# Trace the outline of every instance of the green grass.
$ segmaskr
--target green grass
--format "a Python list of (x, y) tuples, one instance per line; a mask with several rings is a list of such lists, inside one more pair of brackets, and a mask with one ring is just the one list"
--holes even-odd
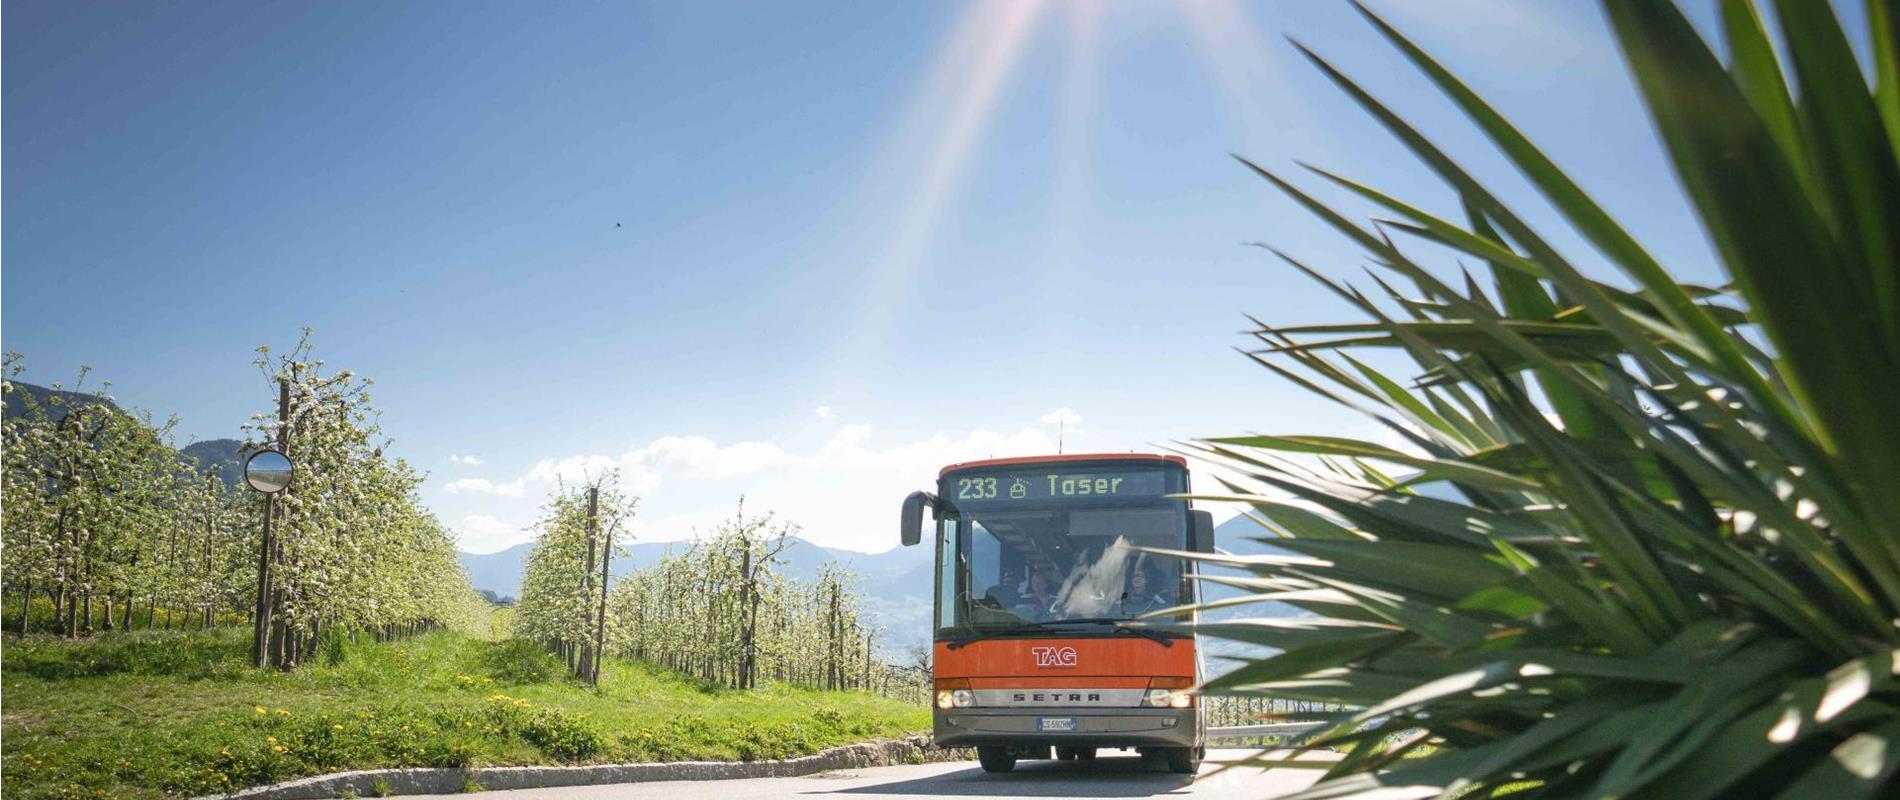
[(392, 643), (339, 643), (323, 660), (292, 673), (256, 672), (246, 667), (247, 631), (228, 629), (204, 633), (107, 634), (77, 645), (51, 639), (8, 640), (0, 667), (4, 701), (4, 743), (0, 747), (0, 773), (6, 798), (189, 796), (340, 770), (400, 766), (432, 767), (781, 758), (808, 754), (827, 747), (928, 729), (928, 710), (857, 692), (817, 692), (774, 684), (747, 692), (711, 688), (650, 665), (610, 659), (597, 693), (571, 681), (554, 658), (523, 641), (484, 641), (442, 631)]
[[(143, 605), (134, 605), (132, 627), (134, 631), (171, 628), (181, 632), (198, 629), (202, 623), (201, 612), (193, 610), (176, 610), (163, 607), (153, 608)], [(29, 633), (59, 634), (65, 630), (63, 618), (55, 614), (54, 604), (45, 597), (34, 597), (29, 605)], [(0, 629), (9, 634), (19, 634), (21, 606), (18, 598), (8, 597), (0, 601)], [(226, 610), (216, 612), (214, 627), (248, 625), (249, 621), (247, 615)], [(92, 622), (95, 631), (104, 632), (105, 611), (104, 602), (95, 606)], [(123, 625), (122, 606), (114, 605), (115, 628)]]

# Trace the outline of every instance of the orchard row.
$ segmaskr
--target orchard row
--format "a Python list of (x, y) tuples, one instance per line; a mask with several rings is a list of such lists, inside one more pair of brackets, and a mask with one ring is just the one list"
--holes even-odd
[[(170, 442), (173, 423), (121, 411), (102, 396), (55, 393), (39, 397), (8, 382), (0, 488), (4, 490), (4, 591), (11, 630), (46, 629), (74, 638), (97, 629), (215, 625), (254, 621), (261, 608), (267, 613), (269, 661), (292, 668), (328, 633), (388, 635), (426, 627), (475, 625), (488, 610), (459, 567), (451, 536), (418, 500), (421, 476), (405, 462), (385, 456), (367, 381), (345, 370), (327, 374), (305, 337), (291, 352), (275, 358), (263, 347), (256, 362), (272, 389), (258, 398), (278, 400), (276, 413), (258, 413), (246, 426), (241, 455), (269, 445), (284, 450), (297, 465), (292, 486), (271, 502), (273, 548), (261, 553), (265, 498), (180, 455)], [(268, 603), (258, 603), (260, 560), (269, 558)], [(24, 367), (17, 355), (7, 356), (7, 377), (16, 379)]]
[(797, 527), (769, 514), (746, 516), (743, 506), (714, 532), (683, 544), (679, 551), (613, 582), (604, 594), (600, 588), (612, 542), (625, 542), (620, 528), (631, 518), (635, 504), (619, 492), (614, 473), (587, 485), (557, 488), (538, 527), (539, 538), (528, 559), (514, 635), (542, 642), (566, 656), (578, 676), (588, 678), (597, 645), (611, 655), (647, 660), (721, 687), (752, 688), (763, 678), (821, 690), (862, 689), (924, 702), (929, 684), (926, 671), (891, 664), (864, 612), (851, 575), (834, 564), (826, 564), (814, 578), (802, 581), (785, 574), (780, 558)]

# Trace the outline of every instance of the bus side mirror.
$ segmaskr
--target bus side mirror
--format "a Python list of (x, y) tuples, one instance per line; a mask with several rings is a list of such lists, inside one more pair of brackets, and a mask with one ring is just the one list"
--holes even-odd
[(904, 546), (912, 546), (921, 543), (925, 508), (935, 509), (939, 499), (929, 492), (917, 491), (907, 496), (903, 504), (901, 527), (901, 541)]
[(1195, 552), (1204, 553), (1212, 553), (1215, 549), (1215, 540), (1214, 525), (1210, 511), (1191, 511), (1192, 527), (1192, 548)]

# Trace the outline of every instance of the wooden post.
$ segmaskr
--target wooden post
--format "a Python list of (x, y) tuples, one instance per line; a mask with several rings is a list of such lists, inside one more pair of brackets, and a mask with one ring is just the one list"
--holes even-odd
[[(295, 666), (294, 646), (289, 642), (292, 632), (288, 621), (284, 615), (285, 598), (283, 594), (272, 591), (272, 623), (270, 631), (270, 652), (273, 665), (281, 669), (288, 669)], [(280, 415), (279, 448), (288, 459), (290, 453), (291, 420), (293, 415), (291, 385), (300, 381), (300, 366), (292, 364), (290, 382), (280, 384)], [(283, 538), (279, 537), (273, 542), (272, 557), (273, 569), (280, 571), (286, 562), (287, 549)]]
[[(265, 494), (264, 522), (260, 550), (256, 601), (254, 637), (254, 668), (264, 668), (271, 654), (272, 624), (272, 597), (270, 577), (275, 548), (271, 527), (274, 508), (274, 494)], [(279, 379), (279, 448), (287, 448), (290, 392), (288, 379)]]
[(25, 587), (21, 595), (23, 599), (19, 632), (21, 636), (25, 637), (28, 631), (29, 616), (33, 594), (33, 583), (30, 574), (25, 580)]
[[(589, 487), (587, 497), (586, 541), (587, 548), (585, 564), (581, 578), (581, 586), (584, 596), (591, 596), (593, 570), (595, 565), (597, 498), (597, 487)], [(593, 656), (591, 644), (584, 641), (578, 645), (578, 662), (573, 671), (586, 683), (593, 672)]]
[(752, 547), (741, 516), (739, 523), (739, 541), (742, 549), (740, 575), (741, 579), (740, 615), (741, 619), (740, 631), (741, 641), (740, 662), (736, 684), (737, 688), (748, 689), (753, 687), (755, 641), (753, 618), (756, 613), (755, 590), (753, 576)]
[(828, 617), (827, 665), (826, 686), (828, 690), (842, 689), (843, 670), (840, 661), (842, 650), (840, 639), (843, 629), (839, 611), (839, 586), (834, 577), (832, 587)]
[(270, 624), (270, 571), (272, 544), (271, 525), (273, 513), (274, 496), (267, 494), (264, 498), (264, 516), (262, 540), (259, 553), (258, 577), (254, 621), (254, 649), (253, 666), (260, 669), (266, 666)]
[[(604, 644), (604, 631), (611, 557), (611, 529), (602, 530), (600, 589), (600, 597), (594, 639), (594, 662), (589, 684), (598, 687), (602, 661), (605, 655)], [(589, 505), (590, 527), (597, 527), (598, 486), (590, 489)]]

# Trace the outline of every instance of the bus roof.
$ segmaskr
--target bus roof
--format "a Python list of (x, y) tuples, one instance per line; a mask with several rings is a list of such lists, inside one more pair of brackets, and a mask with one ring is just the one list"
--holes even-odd
[(951, 472), (973, 468), (1025, 464), (1103, 461), (1151, 461), (1172, 463), (1186, 468), (1186, 462), (1183, 457), (1175, 455), (1163, 455), (1140, 453), (1124, 453), (1120, 454), (1072, 454), (1003, 458), (964, 462), (950, 465), (942, 469), (939, 474), (940, 479)]

